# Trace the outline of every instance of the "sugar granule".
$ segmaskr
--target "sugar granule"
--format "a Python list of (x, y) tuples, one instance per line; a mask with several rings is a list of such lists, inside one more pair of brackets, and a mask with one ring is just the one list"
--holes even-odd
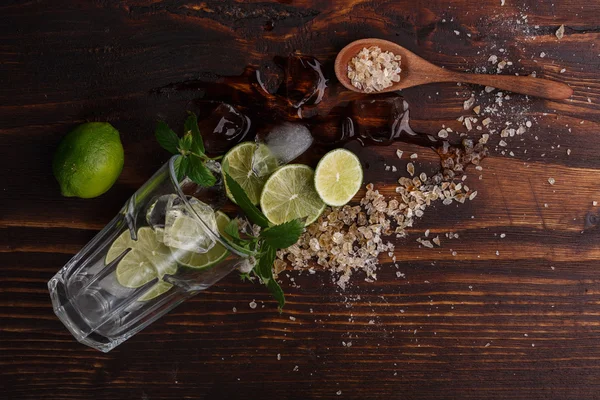
[(564, 36), (565, 29), (564, 24), (560, 26), (555, 33), (556, 36), (560, 41)]
[(383, 51), (377, 46), (361, 49), (358, 54), (349, 61), (347, 68), (347, 75), (354, 87), (367, 93), (380, 91), (393, 85), (393, 83), (400, 81), (400, 74), (401, 70), (400, 65), (401, 56), (388, 51)]

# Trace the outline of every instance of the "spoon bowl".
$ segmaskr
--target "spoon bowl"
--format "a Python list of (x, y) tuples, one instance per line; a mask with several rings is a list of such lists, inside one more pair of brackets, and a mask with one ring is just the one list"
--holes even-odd
[(430, 83), (445, 82), (457, 82), (478, 84), (532, 96), (555, 100), (567, 99), (573, 94), (573, 90), (566, 84), (545, 79), (522, 76), (475, 74), (452, 71), (437, 66), (427, 61), (401, 46), (393, 42), (375, 38), (368, 38), (352, 42), (343, 48), (337, 55), (334, 66), (336, 76), (342, 85), (350, 90), (361, 93), (365, 92), (353, 86), (347, 74), (349, 61), (357, 55), (359, 51), (366, 47), (377, 46), (383, 51), (388, 51), (401, 56), (400, 64), (401, 68), (400, 81), (394, 83), (389, 87), (371, 94), (390, 92)]

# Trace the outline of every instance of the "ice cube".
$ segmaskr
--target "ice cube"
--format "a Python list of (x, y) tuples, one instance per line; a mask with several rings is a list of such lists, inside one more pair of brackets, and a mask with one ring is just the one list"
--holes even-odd
[(372, 142), (386, 144), (400, 137), (404, 134), (410, 136), (415, 136), (417, 135), (411, 128), (409, 124), (409, 116), (408, 103), (400, 96), (396, 96), (373, 99), (358, 100), (352, 103), (352, 122), (353, 128), (357, 135), (362, 138)]
[(269, 157), (275, 158), (279, 165), (287, 164), (301, 155), (310, 148), (313, 142), (313, 138), (310, 132), (306, 126), (295, 123), (286, 122), (272, 128), (265, 136), (261, 135), (257, 136), (258, 147), (254, 154), (252, 162), (252, 170), (258, 176), (262, 176), (272, 171), (269, 165)]
[(219, 154), (225, 152), (234, 145), (244, 140), (251, 124), (249, 118), (234, 107), (227, 103), (203, 102), (200, 105), (199, 128), (202, 135), (207, 154)]
[(168, 246), (186, 251), (198, 253), (205, 253), (215, 245), (215, 240), (214, 238), (218, 231), (214, 210), (208, 205), (193, 197), (188, 197), (188, 202), (193, 210), (193, 212), (178, 196), (170, 201), (167, 208), (164, 232), (164, 243)]
[(280, 94), (284, 94), (291, 106), (299, 108), (305, 105), (315, 105), (321, 102), (323, 98), (327, 83), (322, 71), (320, 62), (314, 57), (302, 55), (294, 53), (289, 55), (286, 59), (276, 57), (276, 61), (285, 71), (284, 81), (280, 90)]
[(146, 216), (146, 221), (150, 227), (152, 227), (155, 231), (159, 228), (164, 228), (168, 202), (177, 197), (175, 194), (168, 194), (166, 195), (158, 196), (153, 199), (147, 209)]

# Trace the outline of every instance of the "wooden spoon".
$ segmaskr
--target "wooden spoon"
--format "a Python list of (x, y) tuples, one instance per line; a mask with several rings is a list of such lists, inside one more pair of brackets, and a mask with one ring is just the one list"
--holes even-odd
[(527, 76), (519, 76), (476, 74), (451, 71), (437, 66), (416, 55), (398, 44), (385, 40), (373, 38), (369, 38), (352, 42), (342, 49), (336, 57), (334, 69), (338, 80), (347, 88), (356, 92), (363, 92), (352, 85), (347, 75), (347, 67), (350, 60), (364, 47), (377, 46), (384, 51), (389, 51), (397, 55), (401, 55), (401, 77), (400, 81), (385, 89), (377, 92), (371, 92), (374, 94), (395, 91), (420, 85), (438, 82), (460, 82), (484, 85), (521, 94), (555, 100), (568, 99), (573, 93), (573, 89), (564, 83)]

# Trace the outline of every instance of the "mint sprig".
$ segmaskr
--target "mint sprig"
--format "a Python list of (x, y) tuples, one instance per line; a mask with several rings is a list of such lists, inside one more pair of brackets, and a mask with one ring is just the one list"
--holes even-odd
[(199, 130), (197, 118), (194, 113), (188, 111), (189, 115), (184, 124), (184, 132), (181, 138), (163, 121), (159, 121), (155, 130), (155, 136), (159, 144), (166, 150), (173, 154), (179, 154), (182, 156), (176, 161), (177, 175), (180, 180), (186, 176), (199, 185), (206, 187), (212, 186), (216, 183), (216, 179), (211, 170), (206, 166), (206, 162), (212, 159), (205, 155), (205, 149), (202, 137)]
[[(274, 297), (278, 302), (280, 311), (285, 303), (285, 297), (283, 291), (278, 283), (273, 276), (273, 264), (276, 258), (277, 249), (281, 249), (289, 247), (297, 242), (304, 229), (305, 224), (303, 220), (297, 219), (278, 225), (271, 225), (266, 217), (249, 199), (246, 193), (239, 183), (228, 174), (228, 166), (226, 163), (222, 166), (226, 183), (236, 203), (245, 213), (252, 222), (258, 225), (262, 228), (261, 232), (258, 237), (253, 237), (250, 245), (259, 248), (258, 262), (251, 272), (262, 281)], [(233, 237), (232, 233), (228, 233)]]

